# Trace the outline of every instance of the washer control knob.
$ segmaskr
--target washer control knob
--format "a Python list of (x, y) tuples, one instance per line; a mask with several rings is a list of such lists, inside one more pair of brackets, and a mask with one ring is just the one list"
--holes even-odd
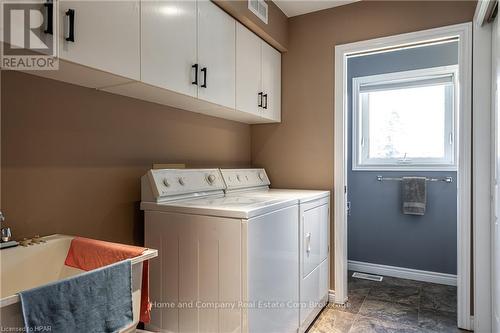
[(213, 174), (211, 174), (207, 176), (207, 182), (211, 185), (215, 182), (216, 178)]
[(163, 184), (167, 187), (171, 186), (170, 185), (170, 183), (169, 183), (167, 178), (166, 177), (163, 181)]
[(265, 176), (263, 172), (259, 172), (258, 175), (259, 179), (262, 181), (266, 180), (265, 179)]
[(185, 185), (185, 182), (183, 178), (181, 177), (179, 177), (178, 180), (179, 184), (183, 186)]

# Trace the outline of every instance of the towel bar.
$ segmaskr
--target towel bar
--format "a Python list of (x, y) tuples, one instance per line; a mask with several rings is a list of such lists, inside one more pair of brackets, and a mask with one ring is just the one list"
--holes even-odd
[[(426, 181), (435, 182), (439, 182), (452, 183), (453, 181), (453, 177), (449, 176), (442, 178), (427, 178), (426, 176)], [(376, 176), (376, 177), (378, 181), (399, 181), (403, 180), (403, 177), (385, 177), (380, 175)]]

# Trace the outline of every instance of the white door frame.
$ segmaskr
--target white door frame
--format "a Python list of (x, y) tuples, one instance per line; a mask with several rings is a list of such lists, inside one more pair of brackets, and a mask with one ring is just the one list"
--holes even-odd
[(496, 122), (492, 106), (492, 24), (487, 23), (487, 14), (494, 1), (478, 1), (473, 22), (473, 94), (473, 189), (473, 247), (474, 269), (474, 332), (483, 333), (493, 332), (492, 323), (492, 284), (493, 278), (491, 269), (493, 256), (491, 247), (493, 234), (492, 219), (495, 215), (492, 209), (492, 193), (495, 193), (495, 165), (496, 153), (494, 135)]
[(500, 118), (500, 38), (500, 22), (497, 16), (492, 23), (492, 30), (491, 79), (492, 83), (491, 88), (491, 97), (493, 132), (492, 131), (494, 153), (492, 155), (493, 167), (492, 165), (493, 186), (492, 190), (493, 194), (493, 210), (491, 213), (493, 217), (491, 225), (491, 279), (492, 283), (490, 292), (492, 300), (491, 308), (492, 326), (491, 332), (500, 332), (500, 219), (500, 156), (499, 152), (500, 146), (500, 128), (499, 124)]
[(454, 37), (459, 37), (459, 81), (460, 87), (458, 119), (459, 134), (457, 186), (458, 190), (457, 209), (458, 222), (457, 227), (457, 256), (458, 326), (465, 329), (472, 329), (471, 308), (471, 186), (472, 171), (471, 162), (472, 134), (471, 110), (472, 38), (472, 23), (464, 23), (455, 25), (386, 37), (335, 46), (335, 105), (334, 128), (335, 132), (334, 173), (335, 180), (334, 197), (335, 212), (334, 216), (335, 256), (335, 303), (344, 303), (347, 298), (347, 271), (348, 267), (347, 252), (347, 216), (346, 212), (347, 172), (347, 57), (351, 55), (419, 44), (424, 42), (445, 40)]

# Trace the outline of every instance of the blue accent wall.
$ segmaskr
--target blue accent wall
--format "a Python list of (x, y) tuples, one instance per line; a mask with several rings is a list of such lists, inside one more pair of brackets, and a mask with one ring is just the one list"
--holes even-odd
[[(456, 172), (384, 171), (352, 171), (352, 79), (356, 77), (402, 71), (458, 64), (458, 42), (447, 43), (408, 49), (379, 54), (350, 58), (348, 62), (349, 139), (348, 164), (348, 199), (351, 203), (351, 214), (348, 219), (348, 256), (349, 260), (453, 274), (457, 272), (457, 203)], [(412, 216), (402, 214), (402, 202), (401, 183), (397, 181), (378, 182), (376, 178), (377, 174), (389, 177), (414, 176), (440, 177), (453, 176), (453, 183), (435, 182), (427, 183), (427, 209), (424, 216)]]

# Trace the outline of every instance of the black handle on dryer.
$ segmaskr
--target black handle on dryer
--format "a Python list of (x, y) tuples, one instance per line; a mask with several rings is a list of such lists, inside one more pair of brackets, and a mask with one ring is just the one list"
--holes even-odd
[(74, 32), (75, 16), (75, 10), (73, 9), (68, 9), (65, 13), (65, 14), (69, 19), (69, 26), (68, 24), (69, 30), (68, 37), (65, 38), (66, 41), (75, 42)]
[(46, 8), (47, 16), (47, 23), (46, 28), (44, 31), (44, 33), (53, 35), (53, 5), (52, 1), (46, 1), (48, 2), (44, 3), (44, 7)]

